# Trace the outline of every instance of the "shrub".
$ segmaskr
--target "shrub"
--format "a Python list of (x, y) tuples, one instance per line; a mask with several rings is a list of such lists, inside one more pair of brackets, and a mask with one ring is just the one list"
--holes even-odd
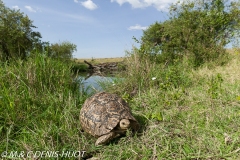
[(170, 8), (170, 13), (169, 20), (162, 22), (157, 22), (151, 25), (148, 29), (144, 31), (141, 40), (141, 46), (139, 50), (143, 54), (148, 54), (157, 58), (153, 59), (161, 63), (174, 63), (174, 59), (180, 59), (187, 58), (191, 64), (197, 67), (206, 62), (213, 61), (226, 54), (224, 47), (238, 37), (239, 37), (240, 12), (239, 8), (240, 4), (236, 2), (229, 3), (223, 0), (209, 1), (185, 1), (180, 4), (173, 4)]

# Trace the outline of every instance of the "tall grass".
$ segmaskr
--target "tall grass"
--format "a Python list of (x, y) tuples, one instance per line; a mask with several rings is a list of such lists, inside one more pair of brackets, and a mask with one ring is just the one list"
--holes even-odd
[(0, 151), (44, 151), (49, 150), (54, 151), (67, 149), (70, 150), (76, 150), (79, 146), (79, 133), (80, 129), (79, 124), (79, 109), (86, 97), (85, 93), (80, 93), (80, 83), (74, 80), (74, 76), (71, 72), (71, 65), (60, 61), (45, 57), (44, 55), (38, 54), (35, 56), (30, 58), (26, 61), (17, 61), (13, 63), (5, 64), (1, 64), (0, 73), (0, 145)]
[(104, 152), (97, 155), (103, 159), (109, 159), (123, 157), (123, 159), (217, 159), (240, 159), (240, 97), (240, 85), (239, 81), (240, 53), (230, 54), (231, 60), (226, 64), (222, 66), (218, 66), (208, 63), (210, 67), (207, 64), (197, 69), (192, 69), (187, 64), (175, 62), (174, 66), (158, 65), (150, 62), (146, 59), (139, 59), (140, 57), (136, 52), (128, 58), (127, 67), (127, 75), (124, 82), (113, 88), (113, 92), (124, 93), (128, 92), (129, 86), (134, 85), (137, 87), (137, 92), (134, 97), (127, 97), (133, 112), (142, 125), (142, 129), (137, 136), (120, 141), (119, 143), (105, 148)]
[(143, 55), (136, 50), (133, 50), (133, 52), (129, 52), (125, 59), (126, 71), (121, 73), (120, 76), (125, 77), (125, 83), (120, 82), (120, 84), (112, 87), (116, 92), (119, 91), (119, 93), (125, 92), (129, 94), (132, 92), (140, 91), (140, 93), (154, 89), (159, 87), (164, 90), (167, 89), (175, 89), (181, 87), (185, 88), (186, 86), (190, 85), (191, 82), (189, 78), (189, 72), (191, 72), (191, 68), (186, 63), (175, 60), (175, 65), (161, 64), (157, 63), (151, 59), (153, 58), (146, 55)]

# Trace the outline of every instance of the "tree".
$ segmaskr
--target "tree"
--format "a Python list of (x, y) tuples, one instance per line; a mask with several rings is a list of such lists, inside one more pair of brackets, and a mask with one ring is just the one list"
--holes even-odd
[(235, 39), (239, 37), (240, 21), (240, 12), (239, 8), (240, 4), (239, 2), (232, 2), (221, 0), (215, 0), (211, 1), (205, 0), (199, 0), (195, 1), (187, 0), (180, 4), (179, 2), (171, 6), (169, 20), (162, 22), (157, 22), (144, 31), (142, 38), (141, 37), (142, 43), (140, 49), (141, 53), (147, 54), (151, 53), (151, 55), (157, 56), (160, 62), (173, 62), (177, 58), (187, 57), (195, 66), (199, 66), (205, 62), (214, 60), (225, 53), (224, 47)]
[(48, 56), (53, 57), (51, 58), (56, 58), (64, 60), (68, 60), (72, 58), (72, 55), (74, 51), (77, 51), (76, 47), (77, 47), (76, 45), (67, 41), (63, 41), (65, 42), (55, 43), (50, 45), (47, 52), (48, 52)]
[(32, 24), (33, 22), (27, 17), (29, 16), (25, 15), (18, 10), (10, 9), (5, 6), (1, 0), (0, 1), (0, 53), (0, 60), (5, 61), (7, 61), (13, 58), (18, 58), (25, 59), (33, 48), (38, 45), (40, 44), (41, 33), (33, 31), (33, 28), (37, 28)]

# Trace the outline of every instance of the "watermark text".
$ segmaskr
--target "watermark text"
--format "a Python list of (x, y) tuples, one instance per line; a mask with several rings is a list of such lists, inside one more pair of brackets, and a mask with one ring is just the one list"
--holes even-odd
[(86, 152), (87, 151), (3, 151), (0, 156), (0, 158), (79, 158), (83, 157)]

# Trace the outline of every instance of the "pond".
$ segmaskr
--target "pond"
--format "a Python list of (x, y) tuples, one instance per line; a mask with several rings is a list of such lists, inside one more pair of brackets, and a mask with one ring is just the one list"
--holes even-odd
[(106, 85), (107, 84), (111, 83), (111, 85), (115, 85), (115, 83), (116, 81), (122, 79), (120, 78), (114, 77), (108, 76), (110, 77), (106, 76), (100, 76), (96, 75), (88, 77), (85, 75), (81, 75), (80, 77), (79, 75), (79, 80), (80, 78), (82, 85), (83, 83), (81, 90), (87, 92), (85, 93), (91, 94), (93, 92), (99, 91), (103, 91)]

